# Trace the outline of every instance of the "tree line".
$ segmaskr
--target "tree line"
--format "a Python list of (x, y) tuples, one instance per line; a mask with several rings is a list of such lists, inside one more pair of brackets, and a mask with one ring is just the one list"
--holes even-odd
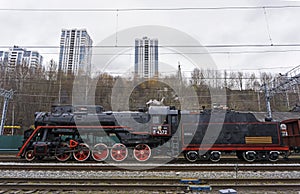
[[(274, 87), (275, 81), (280, 82), (276, 75), (269, 73), (261, 73), (259, 76), (253, 73), (221, 71), (206, 69), (194, 69), (189, 77), (185, 77), (180, 70), (176, 73), (150, 80), (132, 77), (124, 77), (114, 76), (104, 72), (94, 77), (85, 77), (85, 81), (80, 83), (84, 89), (81, 91), (73, 91), (74, 84), (76, 81), (76, 76), (57, 71), (57, 65), (52, 59), (46, 68), (40, 67), (36, 69), (31, 69), (25, 64), (16, 66), (12, 68), (1, 66), (0, 73), (0, 87), (7, 90), (13, 89), (15, 93), (12, 100), (10, 101), (6, 120), (6, 125), (19, 125), (26, 128), (33, 124), (35, 112), (44, 111), (50, 111), (51, 106), (55, 104), (71, 104), (76, 100), (72, 94), (75, 92), (84, 92), (77, 98), (84, 98), (87, 103), (93, 102), (97, 105), (101, 105), (107, 110), (112, 110), (111, 97), (118, 99), (118, 106), (114, 105), (114, 109), (121, 110), (125, 109), (123, 105), (128, 105), (130, 110), (137, 110), (142, 107), (151, 99), (162, 100), (165, 105), (174, 106), (179, 109), (184, 107), (190, 109), (200, 109), (191, 102), (197, 101), (200, 107), (212, 108), (212, 95), (214, 90), (223, 89), (226, 93), (226, 104), (228, 108), (237, 110), (254, 111), (265, 111), (265, 95), (261, 87), (263, 83), (267, 84), (270, 88)], [(299, 85), (297, 85), (298, 91), (296, 87), (275, 95), (271, 98), (272, 111), (288, 111), (295, 104), (299, 103)], [(126, 92), (130, 94), (127, 100), (121, 98)], [(0, 97), (0, 110), (2, 110), (4, 98)], [(90, 90), (93, 83), (96, 90)], [(115, 88), (118, 93), (113, 93)]]

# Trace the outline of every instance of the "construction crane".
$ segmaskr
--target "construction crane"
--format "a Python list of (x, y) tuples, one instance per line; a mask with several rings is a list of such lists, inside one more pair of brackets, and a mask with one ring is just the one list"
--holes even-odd
[(2, 116), (0, 128), (0, 135), (3, 135), (4, 130), (4, 126), (6, 118), (6, 115), (8, 107), (8, 101), (13, 98), (12, 97), (14, 93), (15, 92), (11, 89), (12, 90), (8, 90), (10, 91), (0, 88), (0, 95), (4, 97), (4, 103), (3, 107)]

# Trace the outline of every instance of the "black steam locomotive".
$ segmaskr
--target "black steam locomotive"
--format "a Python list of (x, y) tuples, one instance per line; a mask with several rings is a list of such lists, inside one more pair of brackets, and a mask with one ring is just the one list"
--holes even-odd
[(103, 161), (110, 158), (115, 161), (122, 161), (131, 156), (140, 161), (146, 161), (154, 155), (160, 155), (176, 157), (182, 152), (188, 161), (193, 162), (200, 160), (210, 160), (217, 163), (223, 153), (235, 153), (238, 158), (249, 162), (265, 159), (273, 162), (277, 161), (280, 155), (287, 156), (289, 151), (289, 146), (283, 145), (282, 137), (284, 133), (279, 122), (259, 122), (253, 114), (224, 110), (181, 111), (169, 106), (151, 106), (147, 109), (141, 109), (137, 111), (118, 112), (106, 111), (100, 106), (53, 106), (51, 112), (38, 112), (35, 116), (35, 128), (24, 132), (24, 143), (17, 155), (29, 161), (46, 157), (54, 157), (60, 161), (66, 161), (72, 157), (80, 162), (89, 159)]

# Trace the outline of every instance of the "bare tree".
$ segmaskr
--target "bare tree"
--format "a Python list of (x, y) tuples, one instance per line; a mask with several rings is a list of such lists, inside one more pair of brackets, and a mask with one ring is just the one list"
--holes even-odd
[(228, 88), (228, 84), (227, 81), (228, 83), (227, 78), (228, 74), (226, 70), (224, 70), (224, 76), (223, 74), (224, 78), (224, 88)]
[(48, 65), (48, 79), (49, 81), (53, 81), (57, 79), (57, 73), (56, 69), (57, 71), (57, 66), (56, 62), (52, 59), (51, 59)]
[(204, 79), (203, 70), (201, 70), (197, 68), (195, 68), (191, 74), (191, 84), (194, 85), (203, 85), (204, 83)]
[(238, 72), (237, 75), (236, 79), (237, 85), (240, 91), (244, 90), (243, 89), (243, 77), (244, 79), (243, 75), (244, 76), (243, 72)]
[(260, 80), (261, 84), (269, 84), (267, 85), (271, 86), (273, 78), (272, 74), (270, 73), (269, 73), (264, 72), (260, 73)]
[(229, 77), (228, 88), (230, 89), (234, 89), (236, 86), (236, 78), (237, 76), (235, 72), (230, 72)]

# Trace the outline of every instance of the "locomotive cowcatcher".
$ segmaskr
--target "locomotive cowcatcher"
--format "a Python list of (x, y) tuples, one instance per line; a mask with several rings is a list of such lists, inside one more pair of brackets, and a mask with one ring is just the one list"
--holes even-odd
[(109, 159), (120, 162), (132, 155), (136, 160), (144, 162), (156, 155), (177, 157), (182, 153), (188, 161), (193, 162), (200, 160), (210, 160), (217, 163), (224, 153), (235, 153), (238, 158), (250, 162), (257, 160), (268, 160), (273, 162), (277, 161), (280, 155), (287, 157), (289, 152), (289, 147), (283, 144), (282, 135), (286, 132), (286, 128), (278, 122), (268, 121), (264, 122), (258, 121), (252, 113), (243, 113), (227, 110), (211, 110), (193, 111), (177, 110), (173, 107), (165, 106), (151, 106), (146, 110), (119, 112), (106, 111), (100, 106), (53, 106), (51, 112), (38, 112), (35, 116), (35, 128), (24, 132), (24, 143), (17, 156), (25, 158), (29, 161), (46, 157), (54, 157), (60, 161), (66, 161), (72, 158), (78, 161), (83, 161), (90, 159), (101, 161)]

